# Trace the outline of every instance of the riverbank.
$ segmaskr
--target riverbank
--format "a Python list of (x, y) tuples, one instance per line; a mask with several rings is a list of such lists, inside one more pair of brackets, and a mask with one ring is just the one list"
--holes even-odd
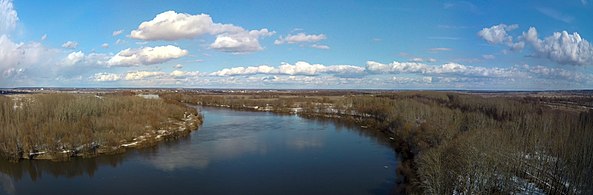
[(202, 122), (202, 118), (194, 108), (172, 102), (167, 102), (159, 98), (146, 98), (132, 94), (69, 94), (54, 93), (50, 94), (32, 94), (9, 96), (0, 96), (0, 137), (3, 141), (0, 145), (0, 156), (11, 161), (27, 160), (46, 160), (61, 161), (76, 157), (92, 157), (103, 154), (121, 153), (130, 148), (151, 146), (161, 141), (188, 135), (191, 131), (196, 130)]

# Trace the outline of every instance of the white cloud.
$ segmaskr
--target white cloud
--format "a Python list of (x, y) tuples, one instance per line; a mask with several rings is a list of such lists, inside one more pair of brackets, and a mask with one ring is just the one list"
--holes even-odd
[(158, 14), (152, 21), (142, 22), (136, 30), (132, 30), (130, 37), (137, 39), (148, 40), (164, 40), (169, 41), (183, 39), (190, 39), (200, 35), (209, 34), (213, 35), (228, 32), (234, 32), (245, 31), (241, 28), (230, 24), (224, 24), (214, 23), (211, 17), (206, 14), (193, 15), (185, 13), (177, 13), (174, 11), (169, 11)]
[(137, 84), (141, 84), (147, 82), (158, 85), (158, 83), (163, 83), (174, 84), (184, 80), (191, 79), (198, 79), (201, 73), (197, 71), (193, 72), (175, 70), (169, 73), (158, 71), (131, 71), (126, 73), (120, 74), (103, 72), (94, 74), (93, 76), (89, 77), (89, 80), (97, 82), (113, 81), (117, 81), (121, 80), (126, 81), (131, 81)]
[(593, 80), (593, 75), (584, 73), (583, 72), (566, 70), (561, 68), (554, 68), (542, 66), (534, 66), (524, 65), (525, 68), (531, 73), (538, 77), (547, 79), (558, 80), (564, 80), (578, 82), (592, 82)]
[(278, 37), (280, 38), (276, 40), (275, 39), (274, 44), (280, 45), (278, 44), (288, 44), (301, 43), (310, 42), (308, 43), (318, 42), (327, 38), (326, 35), (322, 34), (314, 35), (310, 35), (303, 33), (299, 33), (295, 35), (290, 34), (285, 37)]
[(108, 43), (104, 43), (100, 46), (103, 48), (109, 48), (109, 44)]
[(47, 38), (47, 34), (43, 34), (45, 35), (42, 35), (40, 39), (41, 41), (45, 41)]
[(363, 74), (365, 69), (363, 67), (348, 65), (335, 65), (327, 66), (320, 64), (311, 64), (303, 61), (299, 61), (294, 64), (283, 63), (278, 67), (273, 67), (265, 65), (258, 66), (244, 67), (227, 68), (219, 71), (214, 72), (209, 75), (214, 76), (224, 76), (247, 75), (263, 74), (274, 75), (310, 75), (331, 74), (341, 76), (355, 76)]
[(184, 66), (181, 64), (177, 64), (173, 66), (173, 68), (178, 69), (182, 69)]
[(173, 70), (169, 75), (174, 77), (175, 78), (181, 78), (190, 77), (199, 76), (200, 74), (200, 72), (198, 71), (190, 72), (177, 70)]
[(330, 49), (330, 47), (326, 45), (320, 44), (312, 44), (311, 46), (312, 48), (323, 49)]
[(117, 39), (115, 42), (115, 44), (119, 44), (117, 45), (124, 43), (124, 41), (120, 39)]
[(137, 71), (133, 72), (127, 72), (124, 78), (126, 80), (142, 80), (142, 79), (155, 77), (167, 75), (166, 74), (165, 72), (160, 72), (142, 71)]
[(262, 29), (260, 30), (244, 31), (228, 34), (230, 33), (226, 33), (217, 35), (216, 40), (210, 46), (210, 48), (224, 52), (237, 53), (246, 53), (258, 51), (263, 49), (259, 43), (259, 38), (273, 35), (276, 32), (271, 32), (266, 29)]
[(36, 42), (26, 43), (15, 43), (10, 40), (7, 35), (0, 35), (0, 71), (6, 71), (10, 69), (17, 70), (21, 69), (25, 69), (30, 66), (34, 65), (43, 64), (42, 60), (48, 61), (47, 57), (51, 52), (41, 44)]
[(341, 77), (349, 77), (354, 76), (352, 77), (362, 76), (364, 73), (365, 69), (366, 68), (357, 66), (349, 65), (331, 65), (329, 66), (324, 66), (326, 67), (318, 72), (326, 74), (332, 74)]
[(276, 69), (273, 67), (265, 65), (260, 65), (262, 66), (241, 67), (227, 68), (212, 73), (209, 75), (216, 76), (228, 76), (241, 75), (262, 74), (271, 74), (276, 72)]
[(524, 32), (522, 36), (526, 43), (533, 47), (536, 56), (544, 57), (561, 64), (580, 65), (593, 65), (593, 46), (588, 41), (584, 39), (577, 33), (570, 34), (565, 31), (552, 33), (554, 35), (544, 38), (543, 40), (539, 39), (537, 31), (534, 27), (530, 27), (526, 33)]
[(107, 61), (107, 65), (112, 66), (131, 66), (146, 65), (157, 64), (182, 57), (188, 54), (188, 51), (172, 45), (166, 45), (168, 46), (146, 47), (135, 49), (128, 48), (119, 52)]
[(413, 58), (409, 61), (416, 62), (436, 62), (437, 60), (433, 58), (422, 58), (417, 57)]
[(248, 31), (241, 27), (229, 24), (214, 23), (211, 17), (206, 14), (193, 15), (185, 13), (177, 13), (173, 11), (168, 11), (159, 14), (150, 21), (142, 22), (137, 29), (131, 32), (130, 37), (137, 39), (152, 41), (159, 40), (172, 41), (182, 39), (191, 39), (197, 36), (206, 35), (216, 35), (216, 39), (210, 46), (211, 49), (238, 54), (239, 53), (246, 53), (258, 51), (263, 49), (260, 45), (259, 38), (270, 36), (276, 32), (265, 29)]
[(534, 56), (546, 58), (552, 61), (560, 64), (581, 65), (593, 65), (593, 46), (588, 41), (584, 39), (576, 32), (570, 34), (566, 31), (556, 32), (542, 40), (538, 38), (538, 33), (535, 27), (531, 27), (518, 38), (519, 42), (512, 42), (513, 38), (505, 32), (517, 28), (512, 25), (508, 26), (503, 24), (489, 28), (485, 28), (477, 34), (479, 34), (488, 42), (492, 44), (504, 43), (513, 50), (516, 51), (522, 50), (526, 46), (531, 46), (534, 51)]
[(279, 67), (279, 72), (283, 74), (294, 75), (316, 75), (325, 72), (327, 69), (327, 67), (323, 65), (319, 64), (310, 64), (306, 62), (299, 61), (293, 65), (285, 63), (284, 63), (280, 66)]
[(478, 77), (513, 77), (519, 74), (514, 68), (490, 68), (474, 66), (470, 66), (454, 63), (447, 63), (440, 66), (430, 66), (422, 63), (410, 62), (393, 62), (389, 64), (384, 64), (373, 61), (367, 61), (367, 70), (373, 73), (384, 74), (386, 73), (391, 74), (420, 74), (424, 75), (447, 76), (455, 76)]
[(16, 25), (19, 20), (17, 13), (13, 6), (12, 0), (0, 0), (0, 35), (3, 34), (7, 34), (15, 29)]
[(61, 62), (62, 65), (70, 66), (75, 64), (82, 65), (96, 66), (97, 65), (105, 65), (110, 58), (109, 54), (95, 53), (85, 54), (85, 53), (81, 51), (76, 51), (78, 52), (72, 52), (67, 55)]
[(73, 41), (68, 41), (63, 44), (62, 45), (63, 48), (73, 49), (77, 47), (78, 45), (78, 43)]
[(423, 73), (425, 72), (430, 68), (426, 65), (421, 63), (411, 62), (395, 62), (388, 64), (384, 64), (377, 62), (373, 61), (369, 61), (368, 60), (366, 69), (369, 71), (379, 73)]
[(399, 84), (407, 84), (424, 83), (432, 83), (433, 79), (432, 77), (423, 77), (419, 78), (407, 77), (392, 77), (391, 80), (392, 81)]
[(94, 81), (101, 82), (117, 81), (121, 80), (121, 76), (117, 74), (109, 73), (97, 73), (95, 74), (88, 79), (90, 79)]
[(65, 57), (64, 64), (68, 65), (72, 65), (77, 63), (84, 59), (85, 55), (82, 51), (77, 51), (79, 52), (74, 52), (70, 53), (66, 58)]
[(512, 25), (500, 24), (488, 28), (484, 28), (480, 31), (478, 32), (478, 36), (485, 40), (489, 43), (491, 44), (508, 43), (512, 43), (512, 36), (508, 35), (507, 32), (515, 29), (519, 26), (515, 24)]
[(123, 33), (124, 30), (122, 29), (120, 30), (114, 31), (112, 32), (112, 36), (114, 36), (114, 37), (119, 35)]

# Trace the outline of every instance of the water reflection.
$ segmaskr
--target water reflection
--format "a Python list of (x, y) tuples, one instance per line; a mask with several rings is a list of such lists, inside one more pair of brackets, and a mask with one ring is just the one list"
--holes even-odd
[(46, 174), (56, 177), (61, 176), (59, 177), (73, 178), (79, 176), (85, 175), (92, 177), (100, 167), (105, 166), (116, 167), (124, 161), (124, 155), (120, 154), (118, 155), (108, 155), (95, 158), (87, 158), (89, 159), (78, 158), (64, 162), (55, 162), (39, 160), (35, 161), (29, 161), (25, 160), (18, 163), (13, 163), (5, 161), (0, 161), (0, 172), (6, 175), (10, 175), (15, 181), (21, 180), (24, 176), (28, 175), (31, 180), (36, 181), (41, 178)]
[(255, 152), (265, 154), (266, 150), (266, 145), (258, 142), (257, 138), (251, 138), (240, 137), (236, 138), (227, 138), (215, 141), (208, 142), (196, 143), (190, 147), (183, 146), (175, 147), (165, 147), (160, 149), (159, 154), (148, 157), (146, 162), (152, 165), (156, 168), (165, 171), (171, 171), (188, 168), (202, 169), (207, 167), (211, 161), (232, 159), (238, 156)]
[(15, 192), (15, 187), (13, 181), (13, 180), (10, 176), (3, 173), (0, 173), (0, 189), (4, 190), (5, 193), (10, 194), (14, 194)]

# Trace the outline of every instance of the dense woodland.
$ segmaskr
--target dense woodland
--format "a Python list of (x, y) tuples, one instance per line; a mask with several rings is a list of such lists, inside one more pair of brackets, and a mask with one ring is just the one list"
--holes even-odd
[[(146, 99), (129, 94), (110, 94), (100, 95), (84, 94), (67, 94), (55, 93), (51, 94), (33, 94), (9, 96), (0, 96), (0, 156), (12, 160), (17, 160), (21, 158), (32, 158), (42, 153), (46, 158), (55, 159), (59, 157), (84, 156), (91, 156), (98, 153), (111, 152), (120, 149), (121, 144), (129, 142), (138, 137), (151, 135), (157, 130), (183, 128), (197, 128), (201, 120), (196, 110), (176, 102), (167, 102), (161, 99)], [(184, 123), (183, 118), (190, 115), (195, 116), (195, 121)]]
[(289, 94), (221, 94), (171, 93), (161, 95), (168, 99), (187, 103), (243, 109), (280, 112), (298, 112), (302, 115), (314, 115), (324, 117), (340, 117), (345, 120), (355, 120), (383, 131), (386, 136), (394, 138), (393, 143), (403, 159), (398, 171), (406, 180), (401, 192), (412, 193), (443, 194), (463, 193), (469, 194), (513, 193), (593, 194), (593, 110), (559, 108), (548, 103), (568, 102), (572, 104), (587, 103), (586, 98), (569, 98), (487, 97), (460, 93), (444, 92), (399, 92), (397, 93), (322, 95), (307, 94), (303, 95)]

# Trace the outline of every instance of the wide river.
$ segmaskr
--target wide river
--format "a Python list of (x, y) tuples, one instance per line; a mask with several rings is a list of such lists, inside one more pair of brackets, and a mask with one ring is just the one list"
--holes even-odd
[(363, 130), (358, 127), (325, 120), (311, 120), (292, 115), (279, 115), (270, 113), (237, 111), (206, 107), (200, 108), (205, 120), (203, 125), (188, 137), (177, 140), (161, 143), (154, 147), (134, 150), (122, 154), (103, 156), (97, 158), (77, 159), (65, 162), (33, 161), (23, 161), (19, 163), (10, 163), (0, 160), (0, 194), (385, 194), (390, 193), (396, 180), (396, 167), (399, 162), (396, 153), (383, 138), (372, 135), (369, 130)]

